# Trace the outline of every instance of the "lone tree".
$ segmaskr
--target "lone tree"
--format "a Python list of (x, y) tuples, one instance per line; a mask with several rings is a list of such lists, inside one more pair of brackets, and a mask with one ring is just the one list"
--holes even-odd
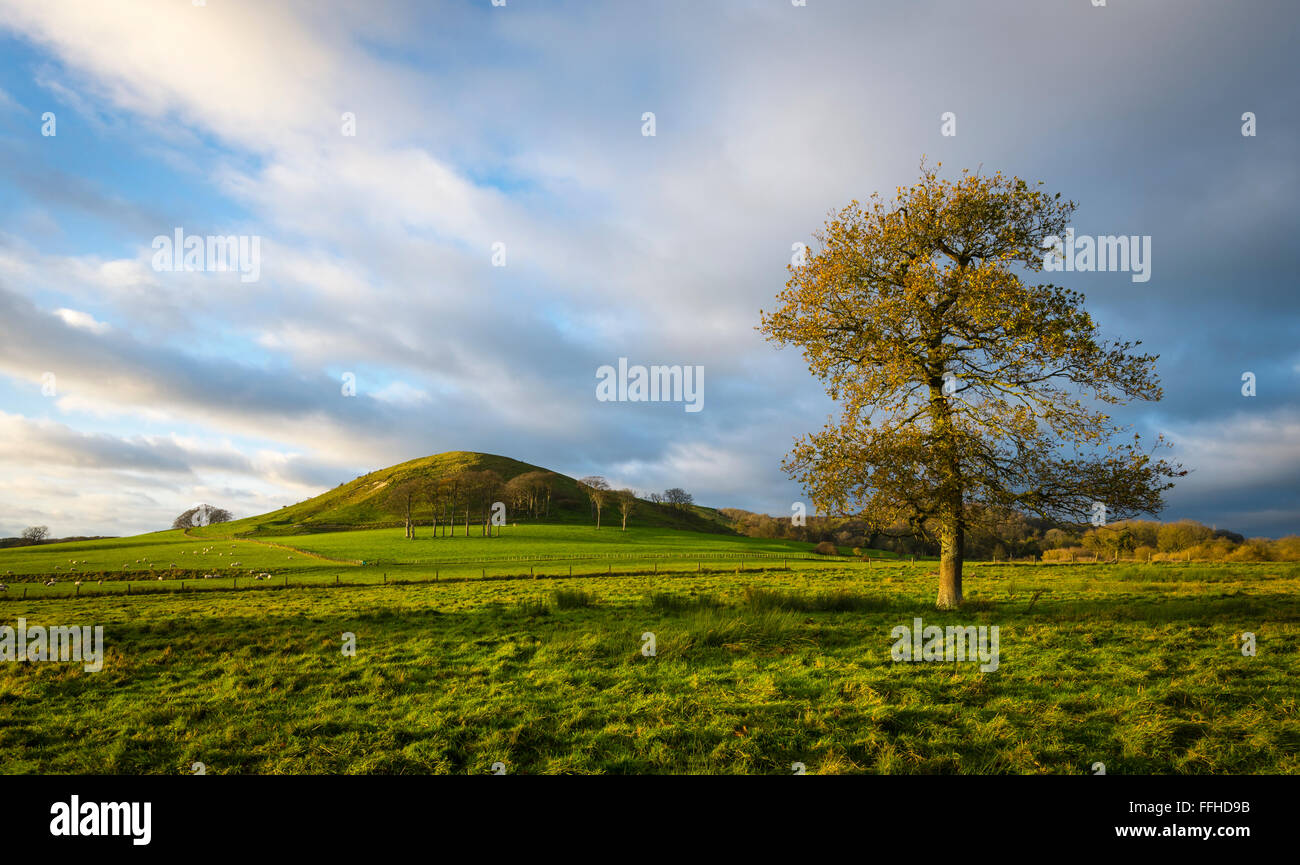
[(1049, 284), (1025, 285), (1020, 277), (1041, 271), (1049, 238), (1062, 236), (1076, 204), (999, 173), (987, 178), (965, 171), (957, 182), (944, 181), (923, 164), (920, 181), (888, 202), (876, 195), (866, 207), (855, 201), (831, 217), (816, 237), (822, 248), (794, 266), (776, 312), (762, 312), (760, 330), (773, 342), (800, 346), (812, 372), (842, 406), (841, 420), (799, 440), (782, 466), (826, 512), (855, 513), (878, 527), (905, 521), (919, 535), (940, 545), (939, 608), (961, 604), (963, 547), (970, 521), (1012, 510), (1072, 523), (1158, 511), (1182, 466), (1157, 459), (1106, 414), (1105, 406), (1161, 398), (1153, 355), (1134, 353), (1140, 342), (1102, 341), (1079, 293)]
[(621, 517), (621, 530), (626, 532), (626, 526), (628, 518), (634, 511), (637, 498), (635, 491), (628, 489), (622, 489), (616, 493), (618, 509)]
[(680, 509), (685, 509), (694, 503), (693, 496), (682, 488), (672, 488), (664, 491), (664, 501)]
[(596, 522), (596, 529), (600, 528), (601, 513), (607, 497), (611, 492), (610, 484), (601, 476), (587, 476), (578, 481), (579, 487), (589, 499)]
[(21, 537), (25, 540), (33, 544), (38, 544), (43, 542), (49, 535), (49, 529), (45, 526), (31, 526), (22, 530)]
[(200, 504), (185, 511), (173, 521), (172, 529), (185, 529), (205, 526), (211, 524), (228, 522), (233, 519), (232, 515), (228, 510), (204, 504)]
[(405, 534), (406, 539), (415, 539), (413, 513), (418, 501), (423, 495), (422, 483), (417, 479), (411, 478), (395, 484), (389, 488), (387, 502), (389, 506), (404, 514)]

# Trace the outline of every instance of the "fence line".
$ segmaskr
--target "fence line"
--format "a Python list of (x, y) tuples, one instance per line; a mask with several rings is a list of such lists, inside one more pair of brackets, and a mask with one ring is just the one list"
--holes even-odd
[[(539, 574), (535, 559), (526, 573), (487, 574), (483, 567), (478, 577), (441, 577), (442, 566), (435, 566), (433, 578), (398, 576), (392, 579), (381, 571), (381, 582), (343, 581), (337, 572), (330, 583), (328, 574), (273, 574), (265, 587), (250, 584), (264, 582), (245, 575), (217, 577), (210, 581), (188, 577), (171, 580), (110, 580), (102, 584), (76, 586), (76, 594), (44, 593), (29, 597), (27, 589), (37, 584), (23, 584), (21, 598), (11, 591), (0, 593), (0, 600), (56, 600), (112, 596), (129, 596), (167, 594), (189, 594), (218, 591), (244, 591), (293, 588), (368, 587), (423, 583), (505, 580), (576, 578), (611, 576), (679, 576), (730, 573), (732, 569), (704, 568), (702, 563), (728, 560), (742, 563), (734, 572), (743, 572), (743, 561), (759, 558), (784, 560), (783, 570), (794, 571), (789, 562), (814, 561), (829, 564), (847, 564), (842, 558), (783, 556), (765, 554), (725, 557), (721, 554), (710, 556), (704, 554), (688, 558), (697, 562), (697, 569), (659, 570), (657, 564), (651, 569), (613, 571), (614, 557), (591, 557), (582, 559), (600, 558), (608, 562), (606, 569), (574, 573), (571, 563), (566, 573)], [(243, 588), (238, 587), (240, 579), (247, 581)], [(516, 561), (530, 561), (529, 557), (519, 557)], [(300, 582), (291, 582), (295, 576)], [(81, 588), (88, 589), (83, 596)]]

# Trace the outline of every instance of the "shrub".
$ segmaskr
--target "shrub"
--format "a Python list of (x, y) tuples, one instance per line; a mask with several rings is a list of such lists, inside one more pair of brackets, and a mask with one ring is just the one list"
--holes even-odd
[(823, 541), (816, 546), (813, 551), (815, 554), (824, 555), (838, 555), (838, 550), (836, 545), (828, 541)]
[(838, 612), (857, 611), (876, 612), (888, 609), (891, 605), (886, 597), (877, 595), (864, 595), (842, 590), (804, 594), (749, 586), (744, 589), (744, 602), (751, 609), (757, 611), (778, 610), (804, 612)]
[(694, 597), (665, 592), (655, 592), (645, 595), (645, 602), (652, 609), (664, 612), (678, 612), (698, 608), (711, 608), (721, 606), (719, 599), (711, 594), (703, 594)]
[(1224, 561), (1239, 562), (1263, 562), (1270, 561), (1272, 557), (1269, 541), (1265, 539), (1252, 539), (1243, 543), (1230, 553), (1224, 557)]
[(557, 590), (552, 593), (552, 605), (557, 609), (567, 609), (589, 607), (595, 603), (595, 595), (582, 590)]

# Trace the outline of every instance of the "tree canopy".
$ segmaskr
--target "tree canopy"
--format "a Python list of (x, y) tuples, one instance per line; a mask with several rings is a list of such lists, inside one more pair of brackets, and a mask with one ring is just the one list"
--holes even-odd
[(965, 172), (954, 182), (922, 164), (920, 180), (888, 201), (876, 194), (865, 206), (856, 201), (831, 216), (817, 237), (821, 248), (790, 268), (790, 277), (773, 312), (761, 312), (760, 330), (779, 345), (799, 345), (812, 373), (842, 407), (840, 419), (799, 440), (783, 465), (823, 511), (856, 514), (881, 527), (904, 521), (922, 535), (936, 535), (941, 547), (939, 606), (960, 605), (962, 548), (973, 502), (992, 514), (1007, 509), (1083, 523), (1096, 518), (1099, 503), (1107, 519), (1157, 510), (1182, 467), (1157, 458), (1107, 412), (1108, 406), (1161, 397), (1153, 355), (1137, 352), (1140, 341), (1103, 340), (1079, 293), (1047, 283), (1026, 284), (1022, 277), (1042, 271), (1046, 238), (1063, 235), (1075, 205), (1015, 177)]

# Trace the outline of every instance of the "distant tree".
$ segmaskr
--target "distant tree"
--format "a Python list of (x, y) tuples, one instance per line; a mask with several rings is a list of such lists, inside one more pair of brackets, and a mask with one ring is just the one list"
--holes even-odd
[(444, 487), (439, 479), (429, 479), (421, 482), (419, 489), (420, 496), (429, 504), (431, 516), (432, 537), (436, 539), (438, 535), (438, 507), (444, 492)]
[(1191, 520), (1183, 520), (1161, 525), (1157, 532), (1157, 547), (1162, 552), (1182, 552), (1207, 541), (1213, 536), (1213, 530), (1201, 524)]
[(231, 521), (233, 517), (229, 511), (205, 504), (201, 504), (185, 511), (174, 520), (172, 525), (172, 529), (184, 529)]
[(422, 484), (416, 479), (409, 479), (397, 483), (391, 487), (388, 496), (388, 503), (403, 513), (405, 518), (405, 538), (414, 539), (414, 527), (412, 516), (417, 500), (423, 496)]
[(463, 480), (464, 472), (460, 472), (444, 478), (439, 481), (444, 510), (444, 536), (446, 535), (447, 527), (450, 526), (451, 536), (455, 538), (456, 530), (455, 518), (458, 511), (458, 506), (463, 489)]
[(478, 473), (474, 488), (482, 515), (482, 535), (492, 538), (491, 511), (493, 507), (504, 495), (505, 483), (499, 474), (492, 470), (486, 470)]
[(601, 513), (610, 489), (608, 482), (601, 476), (587, 476), (578, 481), (580, 487), (587, 496), (591, 505), (596, 521), (596, 528), (600, 529)]
[(31, 526), (24, 529), (21, 534), (22, 538), (34, 544), (38, 544), (44, 541), (49, 535), (49, 530), (47, 526)]
[(549, 508), (549, 499), (553, 485), (554, 473), (538, 470), (519, 475), (511, 479), (505, 486), (503, 494), (507, 496), (515, 508), (525, 511), (532, 517), (536, 518)]
[(1044, 534), (1044, 541), (1048, 549), (1062, 548), (1070, 545), (1076, 541), (1069, 533), (1059, 528), (1051, 528)]
[(656, 492), (652, 492), (647, 497), (650, 502), (656, 504), (662, 504), (665, 500), (663, 494)]
[(664, 491), (664, 500), (668, 503), (682, 509), (686, 508), (693, 504), (693, 496), (681, 488), (672, 488)]
[(633, 511), (637, 500), (636, 493), (630, 489), (623, 489), (616, 493), (618, 506), (622, 521), (622, 531), (626, 531), (627, 520)]

